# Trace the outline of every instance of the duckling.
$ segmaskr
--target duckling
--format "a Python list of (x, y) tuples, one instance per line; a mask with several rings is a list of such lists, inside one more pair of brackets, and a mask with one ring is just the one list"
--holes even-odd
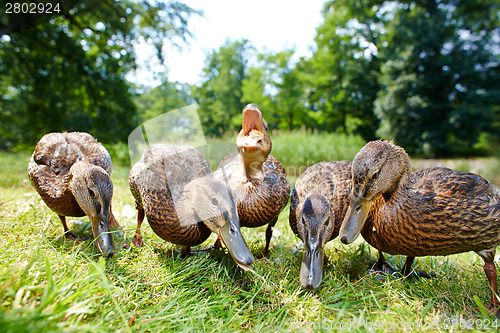
[(348, 196), (350, 191), (351, 173), (351, 161), (340, 161), (338, 162), (320, 162), (308, 168), (297, 180), (291, 196), (289, 224), (292, 230), (304, 243), (304, 253), (301, 266), (300, 281), (303, 287), (310, 290), (315, 289), (321, 284), (324, 256), (324, 248), (326, 243), (338, 236), (340, 227), (348, 206)]
[(158, 236), (165, 240), (178, 245), (185, 246), (181, 256), (188, 254), (191, 246), (198, 245), (205, 241), (213, 231), (220, 237), (235, 261), (242, 269), (247, 270), (253, 261), (253, 257), (241, 234), (238, 214), (236, 206), (236, 195), (232, 189), (227, 183), (214, 179), (209, 165), (203, 157), (193, 146), (179, 146), (168, 144), (153, 144), (146, 149), (141, 159), (132, 167), (129, 178), (130, 189), (135, 200), (138, 211), (137, 229), (133, 241), (134, 246), (142, 246), (143, 242), (140, 229), (145, 216), (153, 230)]
[(111, 159), (107, 150), (88, 133), (73, 132), (53, 133), (44, 135), (37, 144), (34, 152), (31, 157), (27, 170), (31, 183), (48, 207), (58, 215), (62, 223), (66, 238), (72, 240), (83, 240), (69, 229), (66, 223), (66, 216), (80, 217), (86, 215), (90, 218), (92, 230), (98, 250), (106, 257), (113, 256), (115, 249), (113, 238), (109, 231), (111, 227), (119, 227), (112, 213), (111, 204), (113, 192), (113, 184), (110, 177), (111, 171)]
[[(499, 308), (500, 302), (497, 297), (497, 276), (494, 261), (496, 247), (500, 242), (500, 190), (486, 180), (475, 174), (438, 167), (412, 172), (410, 158), (403, 148), (396, 145), (391, 141), (373, 141), (368, 143), (361, 149), (353, 160), (352, 173), (352, 188), (350, 196), (350, 205), (340, 230), (340, 240), (346, 244), (353, 242), (360, 233), (367, 242), (380, 251), (395, 255), (400, 254), (408, 256), (401, 273), (405, 276), (410, 273), (412, 263), (415, 257), (434, 255), (447, 255), (471, 251), (475, 252), (484, 260), (484, 270), (491, 287), (491, 309), (495, 311)], [(366, 219), (371, 206), (375, 213), (373, 219)], [(372, 205), (379, 196), (384, 199), (376, 204)]]
[(288, 202), (290, 194), (290, 185), (287, 179), (283, 165), (275, 158), (269, 155), (272, 148), (272, 144), (268, 129), (268, 124), (263, 118), (261, 110), (254, 104), (249, 104), (242, 110), (242, 128), (236, 139), (237, 151), (225, 157), (222, 161), (214, 174), (217, 179), (227, 181), (234, 189), (237, 195), (238, 210), (241, 226), (252, 228), (258, 227), (268, 224), (266, 232), (266, 243), (263, 256), (269, 257), (269, 247), (272, 234), (272, 229), (276, 223), (279, 215)]

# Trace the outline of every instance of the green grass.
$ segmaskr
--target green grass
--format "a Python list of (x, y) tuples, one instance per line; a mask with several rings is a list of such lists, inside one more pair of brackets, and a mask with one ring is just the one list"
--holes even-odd
[[(418, 331), (439, 326), (439, 330), (458, 321), (463, 329), (475, 319), (477, 324), (486, 324), (483, 317), (471, 314), (470, 308), (489, 304), (489, 289), (480, 258), (473, 253), (442, 257), (418, 258), (414, 264), (416, 269), (436, 272), (437, 279), (409, 281), (393, 277), (381, 282), (365, 270), (376, 262), (376, 251), (360, 239), (348, 247), (336, 240), (328, 243), (326, 251), (329, 258), (321, 285), (315, 292), (302, 289), (298, 280), (302, 253), (298, 240), (288, 228), (288, 206), (280, 217), (272, 240), (270, 259), (257, 259), (249, 272), (242, 272), (224, 250), (215, 250), (179, 260), (171, 256), (173, 246), (157, 237), (146, 222), (143, 227), (145, 246), (141, 248), (120, 248), (131, 240), (135, 226), (134, 203), (128, 187), (128, 166), (114, 165), (112, 178), (115, 186), (113, 209), (125, 232), (125, 236), (115, 238), (120, 250), (114, 257), (106, 261), (96, 253), (90, 241), (75, 243), (61, 238), (62, 226), (57, 216), (46, 207), (27, 180), (26, 170), (29, 154), (0, 154), (0, 306), (0, 332), (160, 332), (181, 331), (196, 332), (243, 331), (250, 330), (268, 332), (285, 331), (334, 331), (342, 326), (353, 331), (402, 331), (411, 324)], [(242, 230), (253, 254), (263, 253), (265, 228)], [(285, 149), (276, 137), (273, 152), (285, 159)], [(388, 257), (395, 266), (402, 267), (404, 257)], [(302, 135), (297, 132), (294, 143), (306, 148)], [(315, 160), (305, 149), (299, 158)], [(353, 156), (349, 147), (340, 159)], [(212, 246), (213, 236), (200, 248)], [(316, 158), (329, 159), (326, 152)], [(326, 137), (314, 143), (331, 141)], [(291, 161), (299, 155), (292, 152)]]
[(303, 130), (304, 131), (284, 132), (274, 132), (272, 137), (273, 143), (272, 155), (276, 157), (287, 169), (287, 175), (294, 176), (298, 176), (308, 167), (316, 163), (323, 161), (352, 160), (359, 150), (364, 146), (365, 142), (358, 136), (329, 133), (315, 133)]

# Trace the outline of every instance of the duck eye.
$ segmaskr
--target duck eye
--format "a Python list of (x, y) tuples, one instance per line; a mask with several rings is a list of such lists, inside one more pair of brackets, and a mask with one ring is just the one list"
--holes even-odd
[(378, 171), (376, 172), (372, 175), (372, 179), (377, 179), (379, 176), (379, 172)]
[(212, 204), (214, 205), (218, 205), (218, 202), (216, 198), (212, 198), (211, 201)]
[(95, 197), (95, 192), (91, 189), (89, 187), (88, 192), (89, 196), (93, 198)]

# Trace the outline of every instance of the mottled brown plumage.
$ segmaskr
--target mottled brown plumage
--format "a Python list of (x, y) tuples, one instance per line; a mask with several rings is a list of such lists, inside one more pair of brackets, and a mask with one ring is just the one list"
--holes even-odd
[(110, 176), (111, 170), (111, 159), (106, 149), (89, 134), (76, 132), (45, 134), (38, 143), (28, 165), (28, 174), (32, 184), (49, 208), (59, 215), (67, 238), (76, 240), (81, 238), (68, 229), (65, 217), (70, 216), (78, 217), (87, 215), (91, 219), (92, 228), (98, 249), (107, 257), (112, 256), (114, 249), (113, 239), (108, 232), (110, 226), (118, 226), (112, 214), (111, 205), (113, 186)]
[(307, 289), (315, 289), (320, 285), (322, 278), (324, 247), (327, 242), (338, 236), (341, 224), (349, 203), (348, 196), (350, 191), (351, 173), (351, 161), (341, 161), (339, 162), (320, 162), (308, 168), (297, 180), (291, 196), (289, 224), (292, 230), (304, 243), (304, 254), (301, 267), (300, 280), (303, 287)]
[(163, 239), (175, 244), (185, 246), (185, 253), (189, 251), (190, 246), (199, 245), (209, 237), (212, 231), (217, 233), (221, 238), (235, 260), (242, 268), (247, 269), (252, 262), (253, 258), (241, 235), (234, 191), (225, 183), (214, 179), (208, 164), (201, 154), (194, 148), (190, 146), (179, 146), (167, 144), (153, 144), (146, 149), (141, 159), (132, 168), (129, 179), (130, 188), (136, 202), (136, 207), (139, 211), (137, 230), (133, 242), (137, 246), (142, 246), (142, 237), (140, 233), (140, 228), (145, 216), (156, 234)]
[(334, 228), (330, 237), (326, 240), (327, 242), (338, 236), (339, 230), (349, 203), (348, 196), (350, 192), (351, 182), (351, 161), (336, 161), (334, 162), (321, 162), (314, 165), (305, 170), (297, 180), (291, 196), (290, 209), (290, 216), (289, 218), (290, 226), (295, 235), (303, 240), (297, 224), (305, 201), (310, 196), (314, 194), (320, 195), (324, 197), (328, 203), (331, 210), (328, 214), (328, 217), (333, 219)]
[[(425, 169), (412, 173), (410, 160), (404, 149), (386, 141), (374, 141), (369, 143), (358, 153), (353, 162), (353, 179), (350, 206), (340, 231), (341, 240), (345, 243), (353, 242), (360, 231), (367, 242), (381, 251), (395, 255), (400, 254), (408, 256), (402, 274), (409, 274), (414, 256), (447, 255), (470, 251), (474, 251), (482, 257), (485, 263), (484, 269), (493, 290), (491, 301), (492, 307), (498, 307), (500, 303), (496, 297), (496, 269), (493, 261), (496, 247), (500, 242), (500, 192), (497, 187), (475, 174), (443, 168)], [(371, 207), (377, 211), (373, 219), (365, 219), (371, 202), (380, 197), (384, 199)]]
[(272, 143), (268, 131), (268, 127), (258, 107), (252, 103), (244, 108), (242, 116), (242, 128), (236, 140), (238, 151), (226, 156), (221, 162), (215, 173), (215, 178), (227, 181), (234, 189), (237, 195), (238, 209), (241, 226), (253, 228), (268, 225), (266, 232), (266, 241), (264, 256), (268, 257), (270, 240), (272, 236), (272, 228), (276, 223), (279, 215), (288, 202), (290, 193), (290, 186), (286, 176), (284, 167), (277, 159), (269, 155), (272, 148)]

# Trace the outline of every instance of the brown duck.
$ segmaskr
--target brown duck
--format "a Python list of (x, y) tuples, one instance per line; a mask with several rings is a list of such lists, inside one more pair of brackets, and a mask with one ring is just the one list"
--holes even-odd
[(133, 240), (134, 245), (142, 246), (142, 237), (140, 233), (140, 228), (145, 216), (156, 234), (163, 239), (172, 243), (185, 247), (182, 256), (190, 252), (190, 246), (198, 245), (205, 241), (213, 231), (219, 236), (238, 265), (246, 271), (253, 261), (253, 257), (242, 236), (239, 225), (239, 219), (235, 201), (236, 195), (228, 184), (213, 178), (209, 165), (200, 153), (194, 148), (190, 146), (179, 146), (167, 144), (153, 144), (146, 149), (141, 159), (131, 169), (129, 180), (130, 188), (135, 200), (138, 211), (138, 220), (136, 234)]
[(52, 133), (44, 135), (38, 143), (28, 165), (28, 174), (32, 184), (49, 208), (58, 214), (64, 228), (66, 238), (74, 240), (82, 239), (67, 227), (66, 216), (80, 217), (87, 215), (91, 221), (92, 230), (98, 250), (106, 257), (111, 257), (114, 253), (115, 248), (112, 236), (109, 232), (111, 226), (119, 227), (113, 216), (111, 206), (113, 190), (113, 184), (110, 177), (111, 169), (111, 159), (106, 149), (89, 134), (76, 132), (68, 133)]
[(292, 230), (304, 243), (304, 252), (300, 274), (300, 280), (303, 287), (307, 289), (315, 289), (320, 285), (322, 278), (324, 255), (324, 248), (326, 243), (338, 236), (340, 227), (349, 204), (348, 198), (351, 182), (351, 161), (341, 161), (339, 162), (320, 162), (308, 168), (297, 180), (291, 196), (289, 224)]
[[(494, 261), (496, 247), (500, 242), (500, 190), (478, 175), (439, 167), (412, 172), (410, 159), (404, 149), (386, 141), (373, 141), (365, 145), (353, 160), (352, 173), (353, 180), (349, 207), (340, 231), (340, 240), (346, 244), (353, 242), (361, 232), (368, 243), (381, 251), (394, 255), (399, 254), (406, 255), (407, 259), (403, 267), (403, 275), (409, 275), (414, 257), (433, 255), (447, 255), (470, 251), (476, 252), (484, 261), (484, 269), (492, 290), (491, 299), (491, 309), (497, 309), (500, 305), (497, 296), (497, 276)], [(373, 219), (366, 219), (372, 203), (379, 197), (384, 198), (372, 207), (376, 212)]]
[(264, 253), (265, 258), (269, 256), (269, 248), (273, 227), (276, 223), (279, 215), (286, 205), (290, 195), (290, 185), (286, 177), (285, 170), (281, 163), (275, 158), (269, 155), (272, 148), (272, 143), (269, 135), (267, 122), (263, 118), (261, 110), (255, 104), (248, 104), (242, 111), (242, 128), (237, 137), (236, 143), (238, 151), (226, 156), (221, 162), (215, 173), (216, 179), (226, 180), (236, 192), (241, 226), (253, 228), (268, 225), (266, 232), (266, 243)]

